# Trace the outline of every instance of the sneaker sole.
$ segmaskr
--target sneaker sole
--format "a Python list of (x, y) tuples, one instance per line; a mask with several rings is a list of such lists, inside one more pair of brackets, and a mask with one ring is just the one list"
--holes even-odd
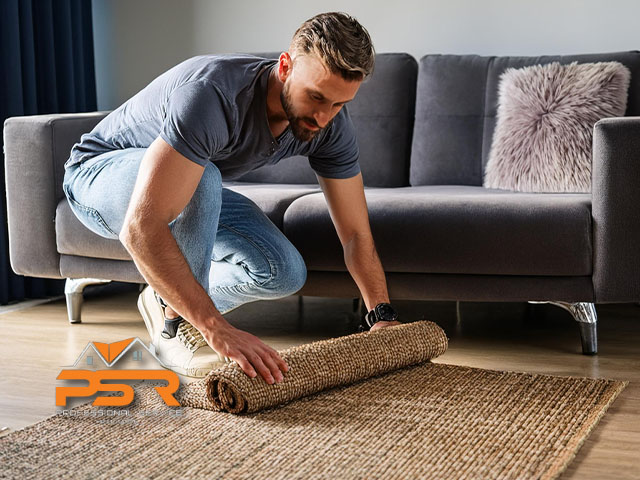
[[(137, 304), (139, 310), (143, 318), (143, 320), (151, 338), (151, 345), (155, 341), (155, 337), (156, 333), (154, 327), (153, 329), (152, 314), (147, 305), (147, 303), (144, 297), (146, 293), (143, 291), (139, 296)], [(152, 290), (149, 291), (153, 292)]]
[[(137, 305), (142, 317), (148, 332), (149, 332), (151, 339), (149, 345), (149, 349), (152, 353), (160, 365), (165, 369), (170, 370), (182, 375), (192, 377), (192, 375), (188, 375), (185, 369), (176, 365), (169, 365), (162, 361), (157, 352), (155, 344), (154, 345), (155, 335), (152, 319), (152, 314), (149, 310), (145, 296), (145, 290), (139, 296)], [(148, 285), (146, 288), (151, 289)], [(148, 291), (153, 292), (153, 289)], [(152, 299), (155, 303), (155, 298)], [(200, 378), (199, 376), (194, 378)]]

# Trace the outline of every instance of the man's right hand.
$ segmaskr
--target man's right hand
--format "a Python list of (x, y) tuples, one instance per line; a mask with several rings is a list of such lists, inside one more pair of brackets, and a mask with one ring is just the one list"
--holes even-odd
[(202, 333), (208, 343), (219, 355), (228, 357), (236, 361), (247, 375), (254, 378), (257, 371), (269, 383), (273, 383), (273, 379), (281, 380), (288, 367), (278, 353), (253, 335), (235, 328), (228, 323), (217, 310), (207, 293), (196, 279), (170, 231), (169, 225), (186, 207), (198, 186), (205, 168), (193, 162), (176, 151), (159, 136), (150, 146), (143, 157), (122, 229), (119, 238), (131, 256), (138, 270), (159, 295), (180, 315)]
[(283, 374), (289, 370), (288, 366), (276, 350), (265, 344), (257, 337), (249, 333), (234, 327), (224, 320), (216, 320), (214, 326), (201, 332), (208, 343), (219, 355), (235, 360), (249, 377), (256, 377), (258, 371), (268, 384), (279, 383), (283, 381)]

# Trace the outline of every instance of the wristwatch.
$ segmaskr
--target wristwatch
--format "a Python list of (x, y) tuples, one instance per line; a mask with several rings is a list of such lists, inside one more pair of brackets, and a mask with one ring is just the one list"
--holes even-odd
[(378, 303), (365, 317), (365, 321), (369, 328), (379, 321), (389, 321), (387, 322), (397, 321), (398, 315), (394, 308), (388, 303)]

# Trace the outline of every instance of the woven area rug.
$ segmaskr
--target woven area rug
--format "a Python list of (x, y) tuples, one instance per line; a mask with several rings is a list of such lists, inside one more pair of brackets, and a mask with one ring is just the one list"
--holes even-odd
[[(164, 406), (151, 384), (138, 386), (134, 403), (121, 415), (124, 408), (99, 409), (87, 404), (0, 438), (0, 478), (112, 478), (355, 479), (419, 478), (488, 479), (555, 478), (565, 469), (602, 415), (628, 383), (619, 381), (495, 371), (435, 363), (427, 360), (355, 381), (348, 374), (342, 378), (350, 383), (300, 397), (300, 386), (289, 390), (287, 404), (270, 407), (259, 405), (253, 413), (234, 414), (217, 410), (211, 390), (214, 375), (182, 390), (182, 398), (206, 408)], [(373, 338), (389, 352), (403, 347), (395, 341), (396, 330), (402, 327), (438, 334), (432, 325), (390, 327), (385, 335), (351, 335), (329, 348), (339, 353), (355, 339), (364, 347)], [(255, 395), (237, 382), (231, 382), (234, 399), (240, 394), (246, 412), (265, 394)], [(348, 359), (343, 359), (344, 366), (334, 364), (334, 368), (352, 371)], [(313, 390), (318, 387), (291, 376), (292, 380)], [(255, 385), (256, 391), (264, 392), (262, 385)], [(404, 342), (413, 345), (405, 335)]]

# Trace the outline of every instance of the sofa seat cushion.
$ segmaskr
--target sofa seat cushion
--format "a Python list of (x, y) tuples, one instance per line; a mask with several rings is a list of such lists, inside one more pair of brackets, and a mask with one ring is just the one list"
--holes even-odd
[[(102, 237), (87, 229), (75, 216), (71, 210), (65, 197), (57, 206), (55, 220), (57, 249), (60, 254), (119, 260), (131, 260), (130, 255), (119, 241)], [(244, 195), (256, 203), (278, 227), (282, 230), (283, 218), (286, 208), (296, 199), (304, 195), (320, 192), (319, 185), (283, 185), (255, 184), (239, 182), (223, 182), (223, 186)]]
[(83, 225), (76, 217), (72, 211), (65, 197), (58, 204), (56, 209), (55, 228), (57, 251), (62, 254), (108, 259), (125, 260), (132, 260), (125, 248), (118, 240), (108, 239), (94, 233)]
[[(592, 275), (591, 212), (591, 195), (582, 193), (552, 193), (538, 194), (515, 192), (472, 186), (442, 185), (394, 188), (365, 188), (372, 232), (385, 271), (462, 274), (538, 275)], [(298, 199), (291, 204), (284, 217), (284, 232), (302, 254), (309, 270), (330, 271), (345, 271), (343, 252), (322, 194), (313, 194)]]

